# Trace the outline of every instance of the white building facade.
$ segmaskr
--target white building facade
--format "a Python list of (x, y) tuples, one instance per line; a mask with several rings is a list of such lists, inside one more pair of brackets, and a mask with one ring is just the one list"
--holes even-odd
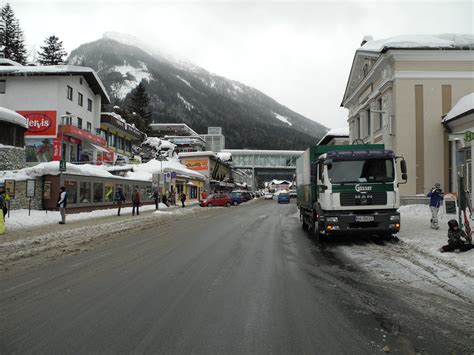
[(401, 194), (405, 196), (426, 193), (434, 183), (439, 182), (445, 190), (452, 190), (454, 185), (450, 171), (450, 145), (447, 132), (442, 125), (442, 118), (460, 98), (474, 91), (474, 37), (470, 35), (447, 35), (445, 36), (403, 36), (377, 41), (364, 41), (355, 54), (350, 74), (341, 106), (348, 109), (349, 136), (350, 142), (365, 143), (383, 143), (387, 149), (393, 149), (397, 155), (405, 157), (408, 168), (409, 179), (407, 185), (401, 185)]

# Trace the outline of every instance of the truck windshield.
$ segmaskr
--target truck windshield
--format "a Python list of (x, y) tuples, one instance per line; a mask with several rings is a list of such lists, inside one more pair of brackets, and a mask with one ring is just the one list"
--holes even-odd
[(368, 160), (336, 161), (335, 161), (328, 165), (328, 175), (331, 183), (348, 183), (355, 182), (353, 183), (370, 182), (394, 182), (394, 168), (392, 159), (366, 159)]

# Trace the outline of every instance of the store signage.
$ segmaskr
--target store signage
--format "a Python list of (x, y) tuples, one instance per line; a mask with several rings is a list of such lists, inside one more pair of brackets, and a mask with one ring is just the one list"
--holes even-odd
[(25, 133), (25, 136), (56, 136), (56, 111), (16, 111), (27, 119), (28, 129)]
[(15, 180), (5, 180), (5, 191), (7, 195), (11, 198), (15, 198)]
[(53, 161), (57, 161), (61, 160), (61, 140), (59, 139), (54, 139), (53, 144), (53, 152), (52, 159)]
[(27, 182), (26, 191), (26, 197), (34, 197), (35, 195), (35, 180), (28, 179), (26, 182)]
[(71, 125), (64, 125), (63, 130), (65, 135), (72, 135), (72, 136), (80, 139), (84, 139), (96, 144), (103, 146), (107, 145), (106, 144), (106, 140), (92, 133)]
[(465, 142), (470, 142), (474, 140), (474, 132), (470, 131), (466, 131), (464, 134), (464, 138)]
[(206, 159), (195, 159), (191, 160), (186, 160), (185, 163), (186, 167), (192, 170), (208, 170), (208, 160)]

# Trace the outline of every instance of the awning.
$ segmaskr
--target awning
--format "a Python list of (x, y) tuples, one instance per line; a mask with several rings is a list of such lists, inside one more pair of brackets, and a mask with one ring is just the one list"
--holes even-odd
[(109, 151), (102, 147), (98, 145), (88, 142), (86, 142), (90, 145), (95, 149), (100, 152), (110, 153), (109, 152)]
[(187, 184), (187, 185), (194, 186), (196, 185), (191, 181), (190, 180)]

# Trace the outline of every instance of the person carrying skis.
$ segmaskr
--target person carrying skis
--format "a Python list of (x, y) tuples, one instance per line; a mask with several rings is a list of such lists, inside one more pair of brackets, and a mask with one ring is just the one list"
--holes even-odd
[(439, 209), (442, 202), (444, 198), (444, 194), (439, 183), (436, 183), (427, 195), (427, 197), (430, 197), (430, 204), (429, 204), (431, 212), (432, 217), (431, 218), (431, 228), (434, 229), (439, 229), (438, 216)]
[(469, 236), (462, 230), (459, 227), (458, 220), (453, 219), (448, 222), (449, 229), (448, 232), (448, 244), (444, 246), (439, 249), (440, 252), (467, 251), (473, 248), (472, 242), (472, 238)]

